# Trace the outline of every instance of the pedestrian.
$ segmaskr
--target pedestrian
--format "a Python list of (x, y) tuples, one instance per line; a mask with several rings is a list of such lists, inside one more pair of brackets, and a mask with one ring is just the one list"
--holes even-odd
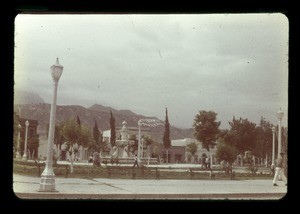
[(134, 163), (133, 168), (136, 166), (139, 168), (138, 158), (136, 154), (134, 158)]
[(207, 168), (206, 163), (206, 156), (203, 155), (202, 158), (202, 162), (201, 160), (202, 164), (202, 168), (206, 168), (205, 169)]
[(94, 156), (90, 155), (88, 161), (88, 163), (92, 163), (93, 161), (93, 157)]
[(93, 154), (93, 165), (96, 166), (101, 166), (100, 160), (100, 156), (98, 152), (96, 150)]
[(205, 167), (206, 169), (210, 169), (210, 163), (209, 156), (207, 156), (205, 160)]
[(276, 164), (275, 173), (273, 181), (273, 186), (278, 186), (277, 182), (280, 175), (281, 178), (284, 182), (287, 187), (287, 180), (283, 170), (283, 157), (284, 153), (282, 152), (281, 152), (279, 157), (277, 159)]

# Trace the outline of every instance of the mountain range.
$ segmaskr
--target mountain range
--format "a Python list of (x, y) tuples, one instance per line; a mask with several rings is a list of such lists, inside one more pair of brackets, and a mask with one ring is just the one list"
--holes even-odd
[[(151, 117), (138, 114), (135, 113), (130, 110), (119, 110), (98, 104), (95, 104), (88, 108), (78, 105), (58, 105), (56, 111), (56, 122), (58, 123), (70, 119), (79, 117), (82, 124), (89, 126), (92, 130), (96, 120), (100, 130), (102, 131), (110, 129), (109, 119), (110, 121), (110, 109), (115, 119), (115, 127), (121, 127), (124, 120), (127, 122), (127, 126), (137, 127), (138, 120), (143, 119), (155, 120), (160, 124), (154, 127), (149, 127), (151, 131), (151, 138), (157, 142), (162, 142), (163, 135), (165, 127), (163, 121), (155, 117)], [(45, 134), (47, 125), (49, 123), (50, 111), (51, 105), (44, 102), (42, 98), (37, 94), (26, 92), (19, 92), (15, 94), (14, 110), (18, 113), (20, 117), (24, 118), (37, 120), (39, 125), (38, 130), (38, 134)], [(192, 128), (188, 129), (182, 129), (175, 127), (170, 124), (170, 138), (173, 139), (194, 138)], [(19, 99), (16, 99), (16, 95), (18, 95)], [(25, 97), (21, 97), (23, 93)]]

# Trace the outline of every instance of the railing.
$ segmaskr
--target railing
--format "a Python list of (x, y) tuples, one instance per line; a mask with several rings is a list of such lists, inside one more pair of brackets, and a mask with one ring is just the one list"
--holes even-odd
[[(105, 164), (109, 164), (108, 163), (117, 165), (124, 164), (134, 164), (134, 160), (133, 157), (121, 158), (102, 157), (101, 158), (101, 163)], [(157, 159), (158, 158), (153, 158), (147, 159), (149, 158), (141, 158), (141, 162), (140, 163), (144, 165), (147, 165), (148, 163), (152, 165), (154, 164), (158, 164)]]
[(227, 174), (229, 175), (231, 180), (234, 180), (235, 178), (235, 171), (233, 171), (231, 167), (230, 169), (224, 168), (212, 168), (206, 169), (201, 167), (199, 168), (189, 168), (190, 176), (191, 179), (195, 179), (195, 174), (198, 173), (208, 172), (211, 180), (215, 180), (216, 174), (220, 174), (221, 173), (226, 175)]
[[(40, 177), (43, 169), (45, 168), (45, 162), (40, 162), (36, 160), (32, 161), (22, 161), (14, 160), (14, 163), (17, 164), (27, 166), (32, 166), (36, 167), (36, 171), (37, 177)], [(54, 170), (61, 169), (65, 172), (63, 173), (67, 179), (69, 172), (69, 165), (67, 164), (59, 164), (55, 163), (52, 165)]]

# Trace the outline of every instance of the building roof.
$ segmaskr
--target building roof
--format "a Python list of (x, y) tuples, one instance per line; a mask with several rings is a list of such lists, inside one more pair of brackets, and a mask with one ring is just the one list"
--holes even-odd
[[(125, 127), (128, 129), (126, 130), (133, 131), (138, 131), (139, 130), (138, 127), (130, 126)], [(148, 127), (141, 127), (141, 131), (145, 131), (149, 132), (152, 130)], [(122, 127), (116, 127), (116, 129), (117, 131), (122, 129)]]
[(171, 143), (172, 146), (184, 146), (184, 147), (188, 145), (188, 144), (193, 142), (197, 143), (201, 143), (195, 139), (187, 138), (183, 138), (185, 139), (180, 139), (172, 140)]

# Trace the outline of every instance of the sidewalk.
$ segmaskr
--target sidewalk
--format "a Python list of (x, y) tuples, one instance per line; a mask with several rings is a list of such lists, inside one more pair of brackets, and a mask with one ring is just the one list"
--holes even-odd
[(38, 192), (40, 180), (40, 177), (33, 177), (13, 174), (13, 190), (18, 198), (25, 199), (111, 199), (177, 199), (190, 199), (194, 200), (219, 199), (247, 200), (252, 199), (264, 200), (266, 199), (277, 200), (282, 198), (287, 192), (287, 188), (283, 182), (278, 182), (279, 186), (272, 186), (272, 180), (176, 180), (164, 179), (160, 180), (132, 179), (107, 179), (103, 178), (91, 179), (65, 178), (55, 178), (57, 192)]

